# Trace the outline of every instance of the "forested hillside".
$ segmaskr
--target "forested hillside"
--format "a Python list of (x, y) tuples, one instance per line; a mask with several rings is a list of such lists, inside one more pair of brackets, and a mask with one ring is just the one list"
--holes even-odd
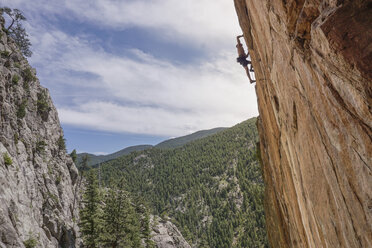
[(184, 237), (195, 247), (267, 247), (262, 197), (264, 189), (259, 163), (256, 158), (256, 145), (258, 136), (255, 124), (257, 118), (253, 118), (217, 134), (187, 144), (179, 148), (167, 150), (153, 148), (140, 152), (136, 152), (102, 164), (99, 170), (102, 178), (102, 185), (122, 176), (125, 178), (126, 190), (144, 199), (154, 214), (158, 214), (164, 218), (168, 216), (181, 231)]
[(111, 154), (105, 155), (96, 155), (88, 153), (82, 153), (76, 154), (76, 162), (78, 166), (82, 164), (86, 156), (87, 158), (87, 166), (91, 166), (117, 158), (126, 155), (130, 154), (131, 152), (138, 151), (142, 151), (146, 149), (148, 149), (152, 147), (151, 145), (140, 145), (136, 146), (131, 146), (118, 151)]
[(221, 128), (216, 128), (208, 130), (203, 130), (184, 136), (171, 139), (164, 141), (160, 143), (155, 146), (157, 148), (164, 149), (168, 149), (180, 147), (190, 142), (207, 137), (222, 131), (226, 129), (227, 128), (219, 127)]
[[(122, 156), (127, 155), (133, 152), (137, 151), (141, 151), (154, 147), (151, 145), (139, 145), (135, 146), (131, 146), (118, 151), (111, 154), (105, 155), (96, 155), (88, 153), (80, 153), (76, 154), (76, 161), (78, 166), (82, 166), (84, 159), (87, 159), (86, 165), (91, 166), (121, 157)], [(221, 128), (216, 128), (208, 130), (203, 130), (193, 133), (189, 135), (179, 137), (166, 140), (156, 145), (155, 147), (161, 149), (170, 149), (180, 147), (190, 142), (210, 136), (226, 129), (227, 128), (219, 127)]]

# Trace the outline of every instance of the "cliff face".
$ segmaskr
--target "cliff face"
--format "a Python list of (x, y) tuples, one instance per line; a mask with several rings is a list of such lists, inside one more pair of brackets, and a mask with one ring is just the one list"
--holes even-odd
[(234, 0), (238, 16), (251, 56), (257, 80), (256, 89), (258, 99), (260, 118), (258, 124), (264, 176), (266, 185), (265, 204), (267, 226), (271, 247), (372, 247), (372, 163), (371, 158), (372, 118), (371, 113), (372, 91), (372, 26), (372, 1), (353, 0)]
[(46, 89), (40, 86), (34, 71), (20, 53), (13, 41), (9, 39), (4, 32), (0, 29), (0, 166), (0, 247), (23, 247), (27, 244), (34, 244), (38, 247), (75, 247), (77, 227), (73, 220), (77, 215), (77, 205), (74, 201), (75, 189), (78, 172), (73, 162), (64, 149), (63, 133), (58, 120), (57, 112)]

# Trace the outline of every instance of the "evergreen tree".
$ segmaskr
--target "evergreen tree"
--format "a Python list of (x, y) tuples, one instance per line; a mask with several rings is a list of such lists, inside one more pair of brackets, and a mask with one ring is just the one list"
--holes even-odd
[(115, 185), (110, 188), (105, 196), (103, 214), (103, 228), (100, 237), (100, 243), (105, 247), (110, 247), (114, 248), (119, 247), (141, 247), (140, 236), (140, 226), (139, 219), (131, 202), (127, 192), (123, 191), (123, 182), (122, 179), (119, 185)]
[(79, 169), (83, 171), (88, 171), (89, 169), (89, 164), (88, 166), (89, 158), (87, 154), (86, 154), (82, 157), (82, 161)]
[(146, 246), (146, 248), (155, 248), (155, 243), (150, 239), (151, 237), (150, 220), (149, 214), (147, 210), (146, 211), (144, 214), (144, 218), (142, 220), (143, 224), (142, 225), (142, 229), (141, 233), (142, 233)]
[(142, 198), (136, 197), (134, 200), (136, 204), (136, 212), (139, 216), (140, 224), (140, 228), (141, 238), (143, 239), (146, 248), (155, 248), (155, 244), (151, 239), (150, 217), (150, 216), (148, 208)]
[(13, 39), (18, 46), (24, 56), (29, 57), (31, 57), (32, 53), (30, 49), (31, 45), (31, 43), (28, 37), (28, 35), (23, 27), (21, 22), (26, 20), (25, 16), (23, 14), (20, 10), (16, 9), (12, 9), (7, 7), (2, 7), (4, 8), (0, 8), (0, 14), (2, 15), (5, 13), (11, 19), (11, 23), (10, 24), (5, 30)]
[(100, 220), (101, 216), (100, 211), (100, 205), (101, 201), (98, 187), (98, 183), (97, 178), (94, 171), (89, 171), (86, 178), (86, 187), (85, 191), (83, 195), (83, 201), (82, 199), (83, 206), (80, 212), (80, 222), (79, 224), (84, 246), (88, 248), (94, 248), (98, 247), (98, 236), (100, 232)]
[(70, 154), (70, 156), (72, 159), (74, 163), (76, 163), (77, 155), (76, 149), (74, 149)]

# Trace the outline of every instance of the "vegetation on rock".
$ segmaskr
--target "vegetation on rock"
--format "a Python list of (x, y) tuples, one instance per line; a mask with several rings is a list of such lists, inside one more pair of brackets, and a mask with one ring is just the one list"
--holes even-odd
[(35, 238), (32, 237), (23, 242), (24, 246), (27, 248), (35, 248), (37, 246), (38, 242)]
[(7, 166), (12, 165), (13, 161), (12, 163), (12, 160), (8, 154), (9, 153), (3, 153), (3, 157), (5, 165)]
[(17, 113), (16, 113), (18, 118), (21, 119), (25, 117), (26, 113), (27, 100), (25, 98), (20, 105), (18, 107)]
[(58, 139), (57, 144), (60, 151), (62, 150), (66, 150), (66, 146), (65, 141), (66, 141), (63, 135), (61, 135)]
[(35, 78), (35, 77), (32, 72), (30, 68), (26, 68), (23, 72), (23, 77), (25, 81), (26, 82), (30, 82), (36, 79)]
[(20, 79), (19, 75), (15, 74), (14, 76), (13, 74), (12, 81), (12, 82), (14, 85), (17, 84)]
[(38, 141), (36, 144), (36, 152), (40, 153), (44, 151), (47, 144), (46, 143), (44, 140), (40, 140), (42, 141)]
[(37, 111), (41, 116), (44, 121), (45, 121), (49, 118), (48, 117), (50, 109), (49, 105), (47, 101), (47, 95), (45, 91), (42, 92), (37, 94), (38, 99), (37, 100)]

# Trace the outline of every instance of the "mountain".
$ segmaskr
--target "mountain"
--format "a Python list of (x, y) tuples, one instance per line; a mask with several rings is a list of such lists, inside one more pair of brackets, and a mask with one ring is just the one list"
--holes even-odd
[(41, 86), (34, 70), (23, 56), (15, 43), (8, 35), (4, 27), (4, 19), (0, 16), (0, 157), (0, 247), (76, 247), (79, 229), (75, 221), (78, 217), (78, 172), (72, 160), (66, 153), (63, 132), (60, 125), (57, 112), (50, 97), (48, 90)]
[[(133, 146), (125, 148), (117, 152), (107, 155), (96, 155), (88, 153), (81, 153), (77, 154), (77, 164), (81, 164), (83, 156), (88, 156), (88, 165), (91, 166), (111, 160), (130, 153), (136, 151), (141, 151), (152, 148), (152, 145), (139, 145), (137, 146)], [(179, 147), (184, 145), (190, 142), (215, 134), (226, 129), (221, 127), (220, 128), (216, 128), (208, 130), (204, 130), (196, 132), (192, 134), (188, 135), (167, 140), (160, 143), (155, 146), (156, 148), (163, 149), (167, 149)]]
[(152, 213), (170, 221), (180, 230), (184, 238), (194, 247), (267, 247), (267, 242), (264, 219), (263, 204), (263, 198), (264, 187), (259, 163), (256, 157), (256, 144), (258, 137), (256, 126), (256, 117), (233, 127), (219, 132), (213, 135), (190, 142), (180, 147), (169, 149), (160, 149), (156, 147), (139, 152), (134, 152), (130, 154), (101, 164), (100, 168), (95, 169), (96, 173), (100, 175), (102, 184), (107, 184), (116, 178), (125, 177), (126, 190), (146, 201)]
[(260, 117), (258, 124), (264, 177), (266, 186), (265, 201), (265, 211), (271, 247), (371, 247), (372, 243), (372, 155), (372, 116), (371, 112), (372, 88), (372, 22), (371, 1), (360, 0), (326, 1), (312, 0), (303, 1), (288, 0), (284, 1), (234, 0), (240, 24), (249, 50), (257, 81), (256, 88)]
[(208, 130), (203, 130), (184, 136), (171, 139), (162, 142), (156, 145), (155, 147), (161, 149), (167, 149), (180, 147), (188, 143), (199, 139), (204, 138), (217, 133), (226, 129), (227, 128), (219, 127), (221, 128), (216, 128)]
[(139, 146), (134, 146), (128, 147), (114, 153), (106, 155), (97, 155), (86, 153), (81, 153), (77, 154), (77, 164), (81, 164), (82, 160), (84, 156), (88, 156), (88, 165), (91, 166), (107, 161), (129, 154), (132, 152), (137, 151), (142, 151), (150, 148), (154, 146), (151, 145), (137, 145)]

